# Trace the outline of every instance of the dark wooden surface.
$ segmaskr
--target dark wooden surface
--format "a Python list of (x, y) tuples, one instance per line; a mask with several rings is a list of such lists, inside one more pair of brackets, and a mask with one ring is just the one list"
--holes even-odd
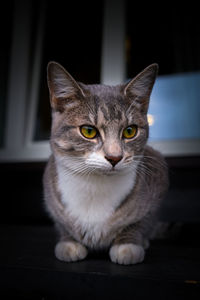
[(81, 262), (71, 263), (66, 263), (58, 261), (54, 256), (55, 234), (52, 226), (11, 226), (5, 225), (0, 227), (0, 299), (76, 299), (84, 296), (84, 299), (146, 299), (150, 297), (154, 299), (200, 299), (200, 228), (198, 224), (184, 225), (181, 231), (175, 239), (152, 242), (150, 249), (147, 252), (145, 261), (141, 264), (130, 266), (122, 266), (111, 263), (107, 253), (94, 253), (89, 255), (87, 259)]

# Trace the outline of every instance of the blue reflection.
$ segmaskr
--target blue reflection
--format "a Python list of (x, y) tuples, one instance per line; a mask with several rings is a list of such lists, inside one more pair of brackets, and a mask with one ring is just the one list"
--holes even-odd
[(183, 139), (200, 138), (200, 72), (196, 72), (194, 73), (188, 73), (172, 75), (162, 76), (158, 77), (152, 92), (149, 110), (149, 114), (152, 115), (154, 121), (152, 126), (150, 126), (150, 141), (173, 139)]

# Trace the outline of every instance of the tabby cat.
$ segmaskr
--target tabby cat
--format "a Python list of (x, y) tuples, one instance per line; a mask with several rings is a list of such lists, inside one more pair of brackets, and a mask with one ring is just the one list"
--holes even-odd
[(98, 84), (88, 85), (75, 81), (71, 75), (58, 63), (50, 62), (48, 66), (48, 82), (52, 112), (51, 146), (52, 154), (47, 165), (44, 176), (44, 190), (46, 207), (54, 221), (59, 234), (59, 240), (55, 248), (55, 255), (60, 260), (68, 262), (81, 260), (85, 258), (90, 250), (108, 249), (111, 262), (128, 265), (142, 262), (149, 244), (149, 240), (155, 227), (156, 213), (167, 189), (168, 183), (167, 169), (163, 157), (156, 151), (147, 145), (149, 130), (147, 115), (150, 96), (158, 70), (158, 64), (153, 64), (149, 66), (128, 83), (112, 86)]

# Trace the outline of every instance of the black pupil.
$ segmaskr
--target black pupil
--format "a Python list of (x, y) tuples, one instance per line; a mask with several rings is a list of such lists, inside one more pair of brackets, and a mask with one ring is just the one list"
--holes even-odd
[(88, 134), (91, 134), (93, 130), (93, 128), (89, 127), (88, 128)]
[(128, 130), (127, 131), (129, 135), (132, 133), (132, 128), (130, 127), (126, 129)]

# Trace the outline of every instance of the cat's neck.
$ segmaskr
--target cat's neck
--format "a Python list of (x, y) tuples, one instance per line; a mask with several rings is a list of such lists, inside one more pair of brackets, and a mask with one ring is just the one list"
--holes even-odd
[(67, 165), (62, 164), (57, 161), (56, 167), (57, 171), (58, 185), (61, 192), (64, 203), (68, 199), (69, 194), (73, 195), (74, 201), (79, 201), (76, 199), (80, 199), (80, 202), (87, 201), (83, 199), (90, 199), (91, 202), (96, 202), (102, 203), (103, 199), (109, 202), (108, 199), (114, 204), (119, 203), (127, 196), (134, 187), (136, 183), (136, 179), (137, 173), (132, 171), (128, 172), (121, 172), (115, 173), (111, 175), (103, 174), (94, 174), (86, 175), (74, 172), (67, 168)]

